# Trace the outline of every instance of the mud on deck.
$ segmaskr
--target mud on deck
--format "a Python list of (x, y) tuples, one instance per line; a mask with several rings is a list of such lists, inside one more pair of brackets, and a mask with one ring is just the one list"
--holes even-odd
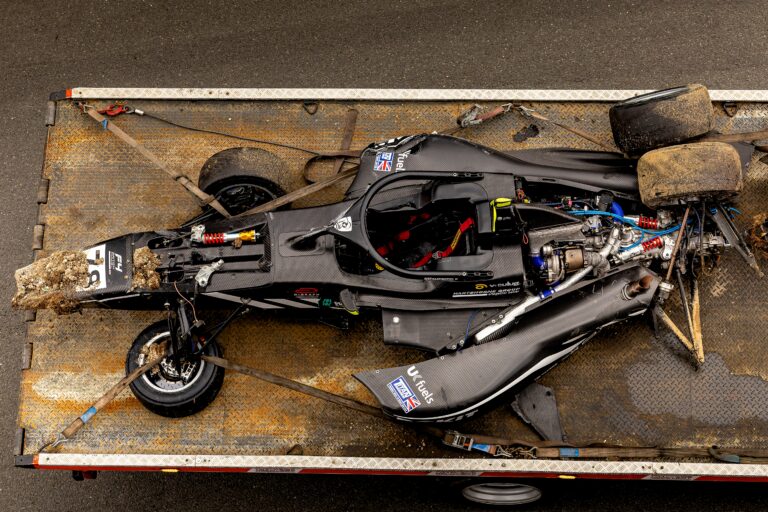
[[(765, 447), (768, 443), (768, 353), (764, 348), (768, 289), (737, 257), (730, 253), (716, 270), (702, 280), (702, 306), (706, 364), (696, 372), (672, 336), (657, 341), (642, 320), (611, 327), (541, 380), (555, 389), (565, 430), (571, 442), (603, 442), (630, 445)], [(217, 400), (201, 414), (175, 420), (154, 416), (125, 391), (60, 451), (66, 453), (282, 454), (298, 443), (307, 455), (398, 456), (461, 456), (396, 425), (391, 425), (231, 372)], [(51, 181), (47, 203), (41, 205), (40, 223), (46, 224), (42, 256), (54, 250), (79, 248), (126, 232), (174, 227), (199, 211), (197, 204), (180, 186), (67, 102), (59, 102), (56, 125), (51, 128), (43, 175)], [(34, 345), (31, 367), (23, 372), (19, 424), (26, 429), (24, 453), (33, 453), (123, 376), (125, 355), (134, 337), (162, 313), (89, 310), (65, 317), (43, 310), (29, 323), (27, 341)], [(133, 101), (132, 106), (186, 124), (319, 149), (339, 149), (346, 110), (352, 107), (360, 111), (352, 148), (396, 136), (445, 129), (471, 104), (456, 102), (377, 103), (323, 102), (312, 116), (297, 102), (231, 102)], [(382, 345), (379, 322), (363, 320), (346, 333), (311, 321), (254, 314), (233, 324), (221, 339), (227, 358), (374, 404), (372, 398), (350, 375), (365, 368), (394, 366), (421, 359), (419, 352)], [(306, 156), (297, 152), (176, 129), (145, 117), (123, 116), (114, 121), (171, 166), (195, 179), (204, 161), (217, 151), (236, 146), (264, 147), (282, 159), (287, 170), (278, 181), (288, 191), (304, 185), (299, 172)], [(458, 135), (502, 150), (557, 146), (594, 149), (589, 143), (552, 125), (537, 123), (540, 134), (517, 143), (514, 136), (533, 122), (513, 114)], [(532, 107), (551, 118), (580, 128), (611, 144), (606, 103), (532, 103)], [(768, 211), (768, 167), (754, 159), (739, 204), (742, 224)], [(463, 431), (532, 439), (536, 437), (514, 417), (508, 406), (504, 406), (461, 427)], [(768, 109), (763, 104), (742, 104), (735, 118), (716, 108), (718, 129), (748, 131), (763, 128)], [(324, 203), (339, 199), (347, 184), (341, 184), (294, 206)], [(316, 178), (333, 172), (331, 163), (313, 168)]]

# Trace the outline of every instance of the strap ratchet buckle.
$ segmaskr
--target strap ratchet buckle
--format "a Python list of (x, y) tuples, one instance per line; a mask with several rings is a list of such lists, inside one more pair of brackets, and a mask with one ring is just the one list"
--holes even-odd
[(460, 433), (456, 431), (446, 431), (442, 441), (445, 444), (452, 447), (467, 451), (471, 451), (474, 444), (474, 441), (472, 437)]

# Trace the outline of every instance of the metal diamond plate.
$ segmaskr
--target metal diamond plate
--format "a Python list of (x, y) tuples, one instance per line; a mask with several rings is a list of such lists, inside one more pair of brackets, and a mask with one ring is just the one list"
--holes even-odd
[[(642, 320), (609, 328), (563, 364), (546, 375), (543, 382), (555, 389), (569, 440), (634, 445), (757, 447), (768, 445), (768, 354), (762, 346), (768, 291), (733, 254), (702, 281), (704, 336), (708, 362), (696, 373), (673, 341), (664, 336), (657, 341)], [(321, 467), (423, 468), (433, 463), (431, 471), (587, 471), (705, 474), (710, 470), (741, 472), (746, 466), (621, 462), (506, 461), (482, 459), (449, 450), (398, 425), (385, 424), (237, 374), (228, 374), (221, 394), (210, 408), (193, 417), (173, 421), (147, 412), (127, 391), (92, 420), (73, 442), (61, 446), (60, 453), (40, 456), (47, 465), (66, 465), (77, 459), (97, 466), (118, 456), (122, 465), (268, 468)], [(48, 203), (41, 206), (41, 219), (46, 225), (43, 253), (59, 249), (74, 249), (127, 232), (176, 226), (199, 211), (194, 199), (68, 102), (60, 102), (56, 125), (52, 128), (43, 175), (51, 180)], [(23, 371), (19, 422), (26, 430), (25, 453), (35, 452), (118, 379), (132, 338), (162, 314), (102, 310), (61, 317), (41, 311), (29, 326), (28, 341), (35, 344), (31, 369)], [(420, 102), (321, 101), (317, 113), (310, 116), (296, 101), (130, 101), (131, 106), (186, 124), (319, 149), (338, 149), (346, 110), (353, 107), (360, 112), (352, 147), (360, 148), (373, 141), (449, 127), (478, 97), (463, 101)], [(283, 315), (267, 315), (244, 318), (229, 329), (222, 340), (227, 358), (371, 403), (369, 395), (350, 375), (362, 369), (400, 365), (421, 359), (417, 352), (382, 346), (379, 323), (361, 320), (348, 332)], [(288, 172), (271, 177), (289, 191), (301, 186), (302, 153), (180, 130), (146, 118), (125, 115), (114, 121), (171, 166), (195, 179), (204, 161), (217, 151), (240, 145), (264, 147), (282, 159)], [(532, 121), (512, 114), (461, 135), (502, 150), (558, 146), (596, 149), (590, 143), (554, 126), (538, 123), (540, 135), (515, 144), (512, 137)], [(553, 119), (581, 128), (610, 145), (606, 103), (532, 102), (528, 105)], [(754, 159), (739, 204), (745, 225), (768, 210), (768, 168)], [(504, 407), (461, 427), (465, 431), (534, 440), (533, 435), (512, 416), (508, 408)], [(742, 104), (734, 118), (716, 107), (718, 128), (727, 131), (764, 129), (768, 112), (764, 104)], [(342, 184), (296, 205), (302, 206), (338, 200), (346, 185)], [(99, 94), (112, 98), (147, 97), (145, 92), (108, 89)], [(282, 456), (296, 444), (306, 456)], [(315, 177), (332, 172), (330, 164), (315, 168)], [(81, 93), (97, 96), (90, 88)]]
[(543, 460), (431, 458), (363, 457), (284, 456), (199, 456), (83, 454), (40, 454), (38, 462), (38, 467), (96, 467), (104, 469), (115, 468), (169, 468), (206, 470), (248, 470), (252, 472), (298, 472), (302, 470), (315, 470), (322, 472), (344, 471), (421, 473), (445, 476), (491, 476), (495, 474), (530, 473), (577, 475), (607, 475), (689, 477), (713, 476), (737, 478), (768, 478), (768, 466), (757, 464), (698, 463), (684, 462)]
[[(565, 101), (617, 101), (648, 92), (653, 89), (621, 90), (507, 89), (393, 89), (329, 88), (113, 88), (80, 87), (71, 89), (71, 97), (79, 99), (145, 99), (168, 100), (355, 100), (378, 101)], [(768, 101), (768, 90), (710, 90), (712, 101), (729, 101), (762, 102)]]

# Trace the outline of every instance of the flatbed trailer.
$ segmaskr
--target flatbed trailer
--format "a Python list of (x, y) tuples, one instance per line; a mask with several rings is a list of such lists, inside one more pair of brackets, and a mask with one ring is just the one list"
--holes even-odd
[[(159, 471), (372, 474), (514, 478), (535, 477), (768, 481), (768, 465), (697, 459), (620, 460), (492, 458), (447, 447), (404, 426), (379, 420), (229, 371), (218, 399), (201, 413), (180, 420), (150, 414), (126, 391), (91, 420), (73, 440), (41, 454), (37, 451), (124, 375), (125, 354), (136, 335), (149, 323), (163, 318), (163, 313), (86, 309), (80, 314), (58, 316), (48, 310), (27, 314), (16, 454), (16, 466), (79, 471)], [(611, 103), (647, 91), (515, 90), (238, 89), (153, 89), (75, 88), (52, 95), (47, 118), (48, 129), (33, 245), (35, 259), (60, 249), (74, 249), (129, 232), (175, 227), (200, 211), (197, 201), (131, 148), (82, 113), (76, 100), (102, 108), (117, 102), (191, 126), (329, 151), (339, 149), (349, 108), (358, 112), (351, 148), (402, 135), (437, 131), (456, 124), (456, 118), (476, 103), (488, 109), (507, 102), (522, 103), (553, 120), (579, 128), (605, 144), (612, 144), (607, 112)], [(568, 360), (540, 379), (555, 390), (563, 428), (570, 442), (634, 446), (756, 448), (768, 447), (768, 353), (764, 349), (768, 287), (730, 250), (714, 271), (701, 280), (703, 331), (707, 362), (697, 371), (673, 334), (655, 334), (641, 319), (609, 327)], [(364, 369), (395, 366), (419, 359), (418, 352), (381, 344), (381, 323), (370, 319), (353, 323), (348, 331), (295, 318), (293, 312), (256, 312), (234, 322), (219, 339), (227, 358), (374, 405), (373, 398), (350, 375)], [(290, 170), (278, 182), (289, 192), (307, 184), (301, 172), (306, 156), (301, 152), (182, 129), (134, 114), (113, 120), (173, 169), (195, 179), (204, 161), (216, 152), (235, 146), (263, 147), (278, 156)], [(596, 150), (594, 144), (554, 125), (511, 114), (455, 134), (500, 150), (561, 146)], [(764, 129), (768, 115), (768, 91), (712, 91), (718, 131), (728, 132)], [(755, 154), (739, 200), (740, 226), (746, 227), (768, 212), (768, 167)], [(536, 435), (514, 416), (508, 405), (460, 425), (461, 430), (536, 442)], [(348, 181), (296, 202), (295, 207), (338, 201)], [(333, 161), (312, 166), (313, 179), (331, 176)]]

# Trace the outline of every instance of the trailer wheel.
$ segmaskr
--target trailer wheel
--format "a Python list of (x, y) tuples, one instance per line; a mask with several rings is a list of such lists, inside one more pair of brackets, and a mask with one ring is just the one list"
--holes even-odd
[(462, 493), (463, 497), (470, 501), (486, 505), (499, 505), (508, 506), (529, 504), (539, 500), (542, 496), (542, 492), (534, 486), (512, 482), (485, 482), (469, 485), (463, 488)]
[(198, 178), (198, 187), (205, 192), (216, 197), (229, 212), (235, 215), (286, 194), (280, 183), (285, 175), (283, 162), (270, 152), (257, 148), (240, 147), (228, 149), (215, 154), (205, 162)]
[(715, 142), (701, 142), (658, 149), (645, 154), (639, 159), (637, 167), (639, 189), (642, 202), (647, 206), (652, 208), (685, 200), (708, 198), (722, 199), (737, 194), (741, 189), (743, 184), (741, 160), (738, 151), (730, 144)]
[(647, 151), (662, 147), (681, 143), (702, 135), (712, 130), (714, 116), (712, 104), (706, 86), (694, 84), (647, 93), (625, 100), (610, 108), (609, 117), (615, 143), (625, 153), (631, 156), (638, 156)]
[[(177, 371), (173, 360), (169, 355), (160, 364), (137, 379), (129, 386), (136, 397), (147, 409), (161, 416), (176, 418), (188, 416), (199, 412), (214, 400), (222, 386), (224, 377), (224, 369), (210, 364), (197, 358), (193, 359), (181, 359), (181, 376)], [(126, 361), (126, 373), (129, 373), (146, 362), (150, 357), (152, 346), (170, 339), (167, 321), (161, 321), (147, 327), (134, 341), (128, 353)], [(214, 340), (206, 345), (204, 354), (220, 358), (221, 350)]]

